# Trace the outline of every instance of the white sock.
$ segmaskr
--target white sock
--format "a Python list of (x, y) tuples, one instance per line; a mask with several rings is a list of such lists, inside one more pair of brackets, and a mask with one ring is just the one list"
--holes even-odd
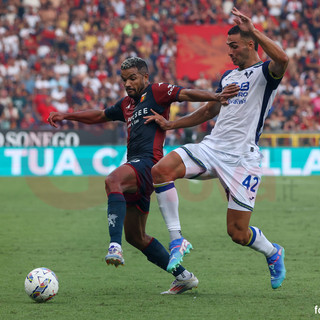
[(186, 280), (190, 279), (192, 275), (189, 271), (185, 270), (175, 278), (178, 280)]
[(179, 217), (179, 210), (178, 212), (179, 203), (178, 194), (173, 181), (159, 184), (154, 184), (156, 195), (158, 202), (159, 207), (168, 230), (170, 235), (170, 241), (181, 238), (181, 227)]
[(251, 237), (249, 243), (246, 245), (253, 249), (264, 254), (268, 259), (270, 257), (277, 252), (277, 250), (272, 244), (264, 235), (261, 230), (255, 227), (251, 226), (250, 227), (251, 233)]

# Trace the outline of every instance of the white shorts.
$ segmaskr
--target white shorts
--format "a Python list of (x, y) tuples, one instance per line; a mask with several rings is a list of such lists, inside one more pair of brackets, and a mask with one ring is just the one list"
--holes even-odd
[(203, 143), (197, 144), (187, 144), (174, 150), (182, 159), (186, 168), (185, 178), (194, 179), (208, 179), (219, 178), (222, 185), (225, 188), (228, 200), (228, 208), (243, 211), (251, 211), (253, 210), (258, 188), (261, 181), (261, 169), (260, 167), (261, 157), (260, 153), (256, 151), (250, 152), (240, 156), (227, 153), (212, 149)]

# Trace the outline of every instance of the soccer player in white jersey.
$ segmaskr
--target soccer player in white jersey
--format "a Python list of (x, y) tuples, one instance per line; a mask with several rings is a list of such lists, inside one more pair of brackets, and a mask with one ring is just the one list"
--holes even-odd
[[(288, 64), (288, 58), (285, 52), (269, 38), (255, 28), (250, 18), (233, 8), (232, 12), (236, 25), (229, 30), (227, 39), (228, 53), (233, 62), (239, 68), (224, 72), (217, 93), (229, 84), (236, 83), (240, 88), (238, 95), (229, 100), (229, 106), (218, 105), (214, 102), (209, 102), (194, 112), (173, 122), (167, 121), (154, 112), (154, 116), (146, 117), (146, 122), (156, 121), (164, 130), (194, 126), (210, 119), (219, 113), (218, 120), (210, 135), (206, 136), (199, 144), (187, 144), (171, 152), (159, 161), (152, 169), (152, 175), (159, 206), (170, 234), (170, 259), (167, 270), (172, 272), (180, 263), (184, 255), (192, 249), (192, 244), (182, 237), (178, 208), (178, 196), (173, 182), (179, 178), (190, 178), (203, 179), (218, 178), (226, 191), (228, 199), (227, 220), (227, 232), (235, 243), (249, 247), (265, 255), (271, 276), (271, 284), (273, 289), (280, 287), (285, 277), (286, 272), (284, 264), (284, 248), (275, 243), (271, 243), (257, 227), (249, 226), (250, 219), (261, 178), (261, 171), (260, 164), (261, 156), (258, 145), (258, 140), (263, 128), (264, 122), (275, 96), (277, 88), (284, 74)], [(269, 57), (270, 61), (262, 62), (257, 51), (259, 44)]]

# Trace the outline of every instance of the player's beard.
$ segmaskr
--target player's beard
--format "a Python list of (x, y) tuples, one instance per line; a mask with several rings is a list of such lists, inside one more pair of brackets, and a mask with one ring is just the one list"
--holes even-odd
[(132, 89), (128, 92), (126, 89), (127, 95), (131, 98), (135, 98), (137, 95), (135, 90), (133, 89)]
[(130, 88), (126, 88), (127, 95), (131, 98), (136, 99), (139, 97), (139, 89), (138, 89), (131, 87)]
[(131, 98), (136, 99), (140, 97), (145, 87), (146, 86), (141, 86), (141, 88), (137, 89), (134, 88), (126, 89), (127, 95)]

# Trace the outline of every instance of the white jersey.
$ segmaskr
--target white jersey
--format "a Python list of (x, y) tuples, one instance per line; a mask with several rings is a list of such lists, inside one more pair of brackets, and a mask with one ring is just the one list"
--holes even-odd
[(235, 83), (240, 86), (240, 90), (237, 96), (229, 100), (228, 106), (222, 106), (216, 123), (210, 135), (207, 135), (202, 142), (211, 148), (227, 153), (238, 155), (259, 150), (258, 141), (262, 131), (264, 123), (276, 94), (276, 90), (282, 78), (275, 79), (269, 72), (268, 68), (270, 61), (265, 62), (261, 62), (241, 71), (237, 69), (225, 72), (220, 82), (217, 92), (221, 92), (224, 87), (230, 84)]

